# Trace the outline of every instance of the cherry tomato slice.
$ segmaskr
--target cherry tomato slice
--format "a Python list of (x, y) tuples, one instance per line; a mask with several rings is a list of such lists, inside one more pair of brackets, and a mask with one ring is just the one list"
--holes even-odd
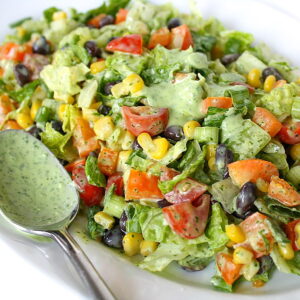
[(123, 22), (126, 21), (127, 16), (128, 12), (128, 10), (122, 8), (121, 7), (116, 15), (115, 24), (118, 24)]
[(104, 189), (93, 185), (89, 184), (86, 176), (85, 169), (83, 165), (78, 165), (73, 168), (72, 174), (72, 178), (78, 188), (80, 196), (86, 206), (90, 206), (99, 205), (101, 202), (103, 198), (104, 193)]
[(0, 60), (3, 59), (18, 61), (23, 61), (24, 58), (27, 53), (32, 53), (32, 48), (31, 46), (27, 44), (21, 45), (16, 44), (12, 42), (9, 42), (0, 47)]
[(108, 51), (114, 52), (115, 51), (123, 52), (132, 54), (141, 55), (143, 52), (143, 47), (142, 49), (143, 44), (143, 40), (141, 35), (137, 34), (130, 34), (132, 35), (128, 35), (114, 39), (107, 44), (106, 49)]
[(169, 46), (170, 49), (178, 48), (182, 50), (186, 50), (187, 49), (194, 44), (193, 43), (191, 32), (186, 24), (182, 24), (184, 25), (178, 26), (176, 27), (171, 30), (171, 42)]
[(165, 27), (163, 28), (162, 28), (152, 34), (149, 41), (148, 48), (151, 49), (155, 48), (157, 45), (168, 46), (170, 42), (171, 39), (171, 35), (169, 30)]
[(110, 176), (108, 179), (106, 189), (107, 191), (111, 185), (114, 184), (115, 186), (115, 194), (119, 196), (124, 196), (124, 187), (123, 176), (119, 173), (115, 173), (115, 174)]
[(144, 106), (132, 107), (122, 106), (122, 113), (125, 123), (126, 128), (134, 135), (137, 136), (144, 132), (148, 133), (152, 136), (154, 136), (164, 131), (164, 130), (168, 123), (169, 113), (168, 108), (157, 108), (149, 106)]
[(291, 119), (288, 119), (288, 120), (284, 122), (282, 127), (278, 134), (278, 136), (283, 143), (289, 144), (293, 145), (294, 144), (300, 143), (300, 122), (296, 122)]
[(180, 236), (187, 239), (193, 239), (198, 237), (203, 234), (206, 226), (210, 207), (210, 195), (206, 194), (197, 199), (194, 203), (198, 206), (194, 206), (192, 202), (184, 202), (165, 207), (162, 209), (164, 217), (173, 231)]
[(165, 195), (165, 198), (168, 202), (173, 203), (179, 203), (183, 202), (190, 201), (190, 202), (201, 196), (207, 189), (207, 185), (201, 183), (191, 179), (187, 178), (177, 183), (173, 190)]

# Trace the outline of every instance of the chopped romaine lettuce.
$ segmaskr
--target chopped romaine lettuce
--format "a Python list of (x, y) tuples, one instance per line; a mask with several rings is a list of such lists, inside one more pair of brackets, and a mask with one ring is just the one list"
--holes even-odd
[(89, 184), (95, 185), (101, 187), (105, 187), (106, 185), (106, 179), (104, 175), (101, 172), (98, 166), (98, 161), (97, 157), (90, 155), (89, 155), (86, 161), (85, 166), (85, 171), (87, 178)]

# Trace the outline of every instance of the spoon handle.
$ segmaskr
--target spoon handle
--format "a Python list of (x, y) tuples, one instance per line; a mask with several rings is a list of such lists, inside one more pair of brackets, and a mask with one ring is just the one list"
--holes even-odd
[(102, 300), (114, 300), (116, 299), (90, 261), (78, 244), (69, 233), (67, 230), (63, 230), (59, 231), (54, 231), (50, 232), (50, 237), (58, 243), (67, 255), (79, 274), (81, 278), (84, 282), (93, 296), (93, 299)]

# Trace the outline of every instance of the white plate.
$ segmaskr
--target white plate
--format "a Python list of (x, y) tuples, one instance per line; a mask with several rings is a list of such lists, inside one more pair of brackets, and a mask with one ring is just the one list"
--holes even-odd
[[(123, 300), (152, 300), (156, 298), (167, 300), (198, 299), (203, 297), (207, 300), (220, 299), (253, 299), (253, 295), (260, 299), (281, 299), (289, 297), (300, 297), (299, 279), (295, 276), (276, 273), (272, 280), (264, 287), (259, 289), (254, 289), (248, 284), (244, 284), (237, 289), (237, 294), (226, 294), (217, 292), (211, 289), (208, 281), (214, 270), (206, 270), (202, 272), (192, 273), (184, 272), (173, 266), (160, 276), (154, 275), (137, 268), (109, 249), (93, 241), (88, 241), (76, 232), (82, 229), (78, 220), (71, 229), (76, 238), (119, 299)], [(68, 262), (54, 243), (42, 242), (28, 239), (14, 230), (0, 218), (0, 280), (1, 284), (0, 295), (1, 299), (52, 299), (63, 299), (69, 297), (73, 299), (89, 299), (88, 294)], [(299, 29), (300, 25), (299, 15), (300, 3), (292, 0), (278, 1), (266, 0), (262, 1), (250, 0), (202, 0), (197, 3), (204, 16), (214, 16), (220, 18), (228, 28), (247, 31), (255, 34), (258, 41), (263, 41), (270, 45), (275, 51), (287, 57), (295, 64), (300, 65), (299, 47), (300, 41)], [(99, 5), (99, 1), (93, 0), (86, 1), (74, 0), (55, 1), (39, 0), (1, 0), (0, 5), (1, 16), (0, 21), (0, 37), (8, 32), (6, 24), (26, 16), (39, 16), (42, 10), (50, 6), (57, 6), (62, 8), (75, 7), (82, 11)], [(186, 1), (171, 1), (182, 10), (187, 10)], [(156, 3), (167, 2), (156, 0)], [(170, 278), (165, 280), (162, 276)]]

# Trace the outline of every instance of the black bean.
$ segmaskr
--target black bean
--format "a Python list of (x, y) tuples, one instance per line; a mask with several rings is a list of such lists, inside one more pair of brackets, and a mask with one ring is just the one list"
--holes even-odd
[(228, 55), (224, 55), (221, 59), (222, 64), (225, 65), (225, 66), (230, 64), (237, 60), (239, 58), (240, 54), (226, 54)]
[(32, 135), (36, 138), (40, 140), (41, 138), (40, 134), (42, 133), (42, 130), (35, 125), (31, 127), (28, 131), (28, 133)]
[(175, 141), (178, 141), (182, 139), (184, 134), (183, 133), (183, 128), (181, 126), (177, 125), (174, 125), (167, 127), (165, 131), (164, 132), (164, 136), (168, 139)]
[(268, 67), (264, 69), (262, 73), (262, 78), (264, 82), (266, 78), (270, 75), (274, 75), (276, 79), (276, 80), (280, 80), (284, 79), (282, 75), (276, 68), (272, 67)]
[(141, 150), (142, 148), (138, 142), (136, 138), (132, 144), (132, 146), (131, 146), (133, 150)]
[(216, 153), (216, 166), (219, 173), (224, 177), (228, 176), (228, 170), (227, 165), (232, 162), (233, 162), (233, 155), (232, 151), (227, 148), (226, 145), (222, 144), (220, 144), (217, 146)]
[(41, 36), (39, 39), (34, 42), (32, 46), (32, 50), (33, 52), (38, 54), (47, 55), (51, 53), (51, 47), (49, 43), (44, 36)]
[(100, 49), (94, 41), (87, 41), (84, 45), (85, 48), (92, 57), (95, 57), (100, 58), (101, 56), (101, 51)]
[(98, 112), (103, 115), (108, 115), (110, 113), (111, 109), (111, 107), (106, 105), (100, 105), (98, 109)]
[(173, 204), (169, 202), (165, 199), (161, 200), (157, 202), (158, 207), (163, 208), (171, 205)]
[(66, 166), (69, 162), (67, 160), (61, 159), (58, 158), (58, 161), (62, 164), (60, 165)]
[(118, 81), (109, 82), (105, 84), (104, 89), (104, 94), (107, 95), (111, 95), (111, 90), (114, 85), (121, 82), (121, 80), (116, 80)]
[(257, 210), (254, 206), (251, 210), (249, 210), (243, 214), (238, 214), (237, 212), (233, 212), (232, 215), (237, 218), (245, 220), (246, 218), (250, 216), (256, 212), (257, 212)]
[(124, 235), (121, 230), (119, 224), (112, 229), (106, 231), (103, 236), (103, 241), (107, 246), (120, 249), (123, 247), (122, 244), (122, 240)]
[(260, 268), (257, 274), (261, 274), (269, 271), (273, 266), (273, 261), (271, 257), (269, 256), (263, 256), (256, 259), (258, 260), (260, 264)]
[(20, 86), (23, 86), (31, 81), (31, 73), (29, 69), (23, 64), (19, 63), (20, 64), (15, 65), (14, 69), (14, 73), (17, 81)]
[(239, 194), (238, 195), (236, 200), (236, 204), (237, 210), (236, 210), (239, 215), (243, 215), (252, 208), (255, 200), (256, 200), (255, 189), (255, 184), (251, 182), (246, 182), (242, 187)]
[(125, 209), (122, 213), (121, 218), (120, 216), (119, 225), (121, 230), (125, 235), (126, 233), (126, 222), (128, 218)]
[(62, 126), (63, 125), (61, 121), (59, 121), (55, 120), (51, 122), (51, 124), (52, 128), (62, 134), (64, 134), (64, 132)]
[(110, 15), (108, 15), (104, 17), (100, 20), (99, 24), (100, 28), (101, 28), (108, 25), (114, 24), (114, 17)]
[(170, 30), (181, 25), (181, 20), (178, 18), (174, 18), (170, 19), (167, 26), (169, 30)]

